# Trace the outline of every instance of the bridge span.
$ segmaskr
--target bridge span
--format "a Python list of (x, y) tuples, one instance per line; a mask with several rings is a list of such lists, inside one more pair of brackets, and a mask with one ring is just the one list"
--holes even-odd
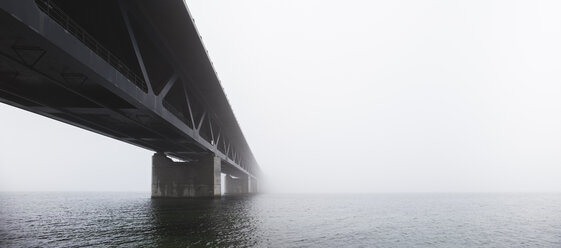
[(150, 150), (155, 152), (152, 163), (152, 197), (209, 197), (221, 195), (221, 172), (226, 174), (226, 194), (257, 192), (260, 169), (236, 119), (186, 5), (183, 0), (149, 1), (119, 0), (1, 0), (0, 5), (0, 101), (7, 104)]

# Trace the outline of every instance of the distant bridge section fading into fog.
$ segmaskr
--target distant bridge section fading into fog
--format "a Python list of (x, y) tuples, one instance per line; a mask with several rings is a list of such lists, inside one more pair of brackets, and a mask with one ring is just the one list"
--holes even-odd
[[(1, 0), (0, 9), (0, 101), (4, 103), (154, 151), (152, 167), (152, 197), (182, 197), (219, 196), (221, 192), (221, 173), (226, 173), (226, 194), (256, 192), (259, 167), (238, 124), (185, 3), (181, 0), (152, 1), (114, 0), (89, 0), (85, 1), (63, 0)], [(183, 162), (171, 161), (170, 156)]]

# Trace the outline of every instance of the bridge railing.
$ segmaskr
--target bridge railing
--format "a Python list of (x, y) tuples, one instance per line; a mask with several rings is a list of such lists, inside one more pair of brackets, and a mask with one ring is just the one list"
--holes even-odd
[(35, 2), (42, 11), (85, 45), (120, 72), (139, 88), (146, 92), (147, 92), (147, 85), (143, 78), (139, 76), (117, 57), (114, 55), (97, 41), (93, 36), (89, 34), (73, 20), (51, 0), (35, 0)]

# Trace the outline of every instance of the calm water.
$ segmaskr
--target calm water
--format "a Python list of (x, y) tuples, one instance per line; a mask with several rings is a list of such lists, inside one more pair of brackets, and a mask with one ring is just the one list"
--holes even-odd
[(391, 194), (369, 195), (262, 195), (250, 197), (225, 198), (218, 200), (151, 200), (146, 194), (116, 193), (1, 193), (0, 198), (0, 247), (79, 247), (83, 246), (164, 247), (561, 247), (561, 194)]

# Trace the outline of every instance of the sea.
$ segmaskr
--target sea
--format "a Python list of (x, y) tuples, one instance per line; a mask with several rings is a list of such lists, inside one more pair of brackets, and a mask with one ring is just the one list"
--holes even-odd
[(561, 247), (561, 193), (417, 193), (383, 194), (265, 194), (207, 199), (151, 199), (148, 193), (110, 193), (46, 192), (21, 193), (0, 193), (0, 247), (479, 247)]

